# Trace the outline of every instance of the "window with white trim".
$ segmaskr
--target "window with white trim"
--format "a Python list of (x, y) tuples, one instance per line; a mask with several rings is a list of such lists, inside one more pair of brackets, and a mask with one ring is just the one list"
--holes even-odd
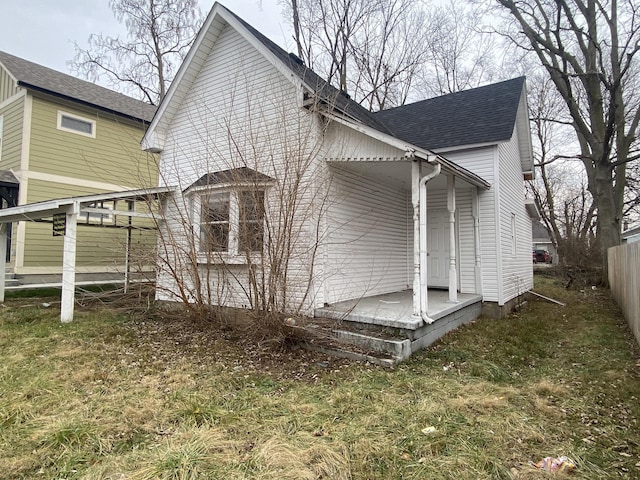
[(58, 111), (57, 122), (57, 129), (64, 131), (74, 133), (93, 138), (96, 136), (96, 121), (89, 119), (66, 112)]
[(516, 219), (516, 215), (515, 213), (511, 213), (511, 239), (512, 255), (515, 256), (517, 252), (517, 242)]
[(262, 251), (264, 239), (264, 189), (249, 189), (247, 190), (227, 190), (221, 191), (211, 190), (200, 193), (199, 226), (199, 252), (203, 254), (212, 253), (220, 253), (235, 256), (242, 254)]

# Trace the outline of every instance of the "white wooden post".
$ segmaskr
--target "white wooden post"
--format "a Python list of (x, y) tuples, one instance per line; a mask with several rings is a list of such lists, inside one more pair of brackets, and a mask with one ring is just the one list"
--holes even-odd
[(0, 226), (0, 302), (4, 302), (5, 298), (5, 288), (6, 266), (6, 259), (7, 237), (7, 233), (8, 229), (11, 224), (1, 223)]
[(420, 202), (420, 183), (421, 163), (414, 159), (412, 163), (412, 194), (413, 216), (413, 228), (414, 232), (413, 245), (413, 295), (412, 299), (413, 303), (413, 317), (421, 317), (421, 292), (420, 269)]
[(480, 247), (480, 223), (479, 212), (478, 189), (474, 188), (472, 191), (472, 215), (474, 223), (474, 238), (475, 260), (475, 278), (476, 294), (482, 294), (481, 262)]
[[(126, 294), (128, 290), (130, 279), (130, 259), (131, 255), (132, 233), (132, 217), (130, 214), (127, 218), (128, 226), (127, 226), (126, 249), (125, 263), (124, 282), (124, 287), (123, 292)], [(128, 211), (133, 211), (135, 205), (133, 201), (128, 201)], [(114, 204), (114, 210), (116, 209)]]
[(63, 261), (62, 284), (61, 307), (61, 322), (66, 323), (73, 321), (74, 305), (76, 257), (77, 223), (79, 207), (78, 203), (73, 203), (72, 207), (66, 213), (66, 221), (63, 248)]
[(456, 210), (455, 193), (455, 178), (452, 174), (447, 177), (447, 207), (449, 214), (449, 252), (449, 302), (457, 302), (457, 276), (456, 253), (455, 215)]

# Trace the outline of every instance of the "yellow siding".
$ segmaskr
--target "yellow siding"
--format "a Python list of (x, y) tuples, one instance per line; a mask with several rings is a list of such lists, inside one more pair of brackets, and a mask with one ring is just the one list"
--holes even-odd
[(8, 73), (4, 68), (0, 67), (0, 102), (5, 100), (18, 93), (19, 89), (15, 81)]
[(22, 143), (22, 130), (24, 110), (24, 97), (21, 97), (0, 109), (0, 114), (3, 118), (2, 145), (2, 151), (0, 155), (0, 170), (18, 170), (20, 167), (20, 162)]
[[(122, 269), (125, 261), (126, 229), (119, 229), (78, 226), (77, 256), (76, 261), (78, 267), (85, 267), (90, 266)], [(60, 269), (62, 264), (62, 253), (63, 237), (53, 237), (52, 232), (52, 225), (48, 223), (36, 223), (30, 222), (26, 224), (25, 242), (24, 267), (46, 267)], [(100, 193), (90, 189), (36, 180), (31, 179), (29, 183), (28, 203), (41, 201), (52, 198), (55, 192), (65, 191), (67, 196), (73, 196)], [(143, 231), (134, 229), (132, 239), (133, 262), (149, 265), (153, 262), (142, 258), (143, 251), (150, 258), (155, 246), (156, 237), (154, 231)], [(134, 226), (144, 225), (145, 221), (138, 219), (134, 219)], [(118, 217), (118, 224), (125, 224), (127, 220), (123, 217)], [(126, 210), (125, 205), (119, 205), (118, 209)]]
[[(34, 97), (33, 102), (32, 125), (30, 151), (30, 170), (43, 173), (120, 185), (126, 188), (138, 188), (157, 185), (157, 168), (153, 156), (141, 151), (140, 142), (143, 132), (142, 126), (110, 114), (89, 109), (85, 110), (45, 98)], [(62, 111), (88, 119), (96, 121), (96, 136), (93, 138), (57, 129), (58, 111)], [(69, 195), (54, 194), (52, 198)]]

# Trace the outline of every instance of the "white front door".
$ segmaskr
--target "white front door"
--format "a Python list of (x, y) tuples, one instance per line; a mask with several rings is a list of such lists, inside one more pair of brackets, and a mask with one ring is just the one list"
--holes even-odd
[(448, 288), (449, 256), (449, 212), (445, 209), (429, 209), (427, 213), (427, 255), (428, 287), (437, 287)]

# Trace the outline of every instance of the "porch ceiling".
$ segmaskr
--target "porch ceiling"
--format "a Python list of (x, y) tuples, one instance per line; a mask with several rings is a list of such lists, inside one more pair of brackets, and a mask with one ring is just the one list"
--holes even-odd
[[(375, 179), (381, 183), (400, 189), (411, 190), (411, 161), (360, 161), (344, 162), (330, 162), (339, 168)], [(429, 181), (429, 188), (438, 189), (447, 189), (447, 183), (446, 176), (444, 173)], [(473, 186), (457, 176), (456, 181), (456, 188), (462, 188)]]

